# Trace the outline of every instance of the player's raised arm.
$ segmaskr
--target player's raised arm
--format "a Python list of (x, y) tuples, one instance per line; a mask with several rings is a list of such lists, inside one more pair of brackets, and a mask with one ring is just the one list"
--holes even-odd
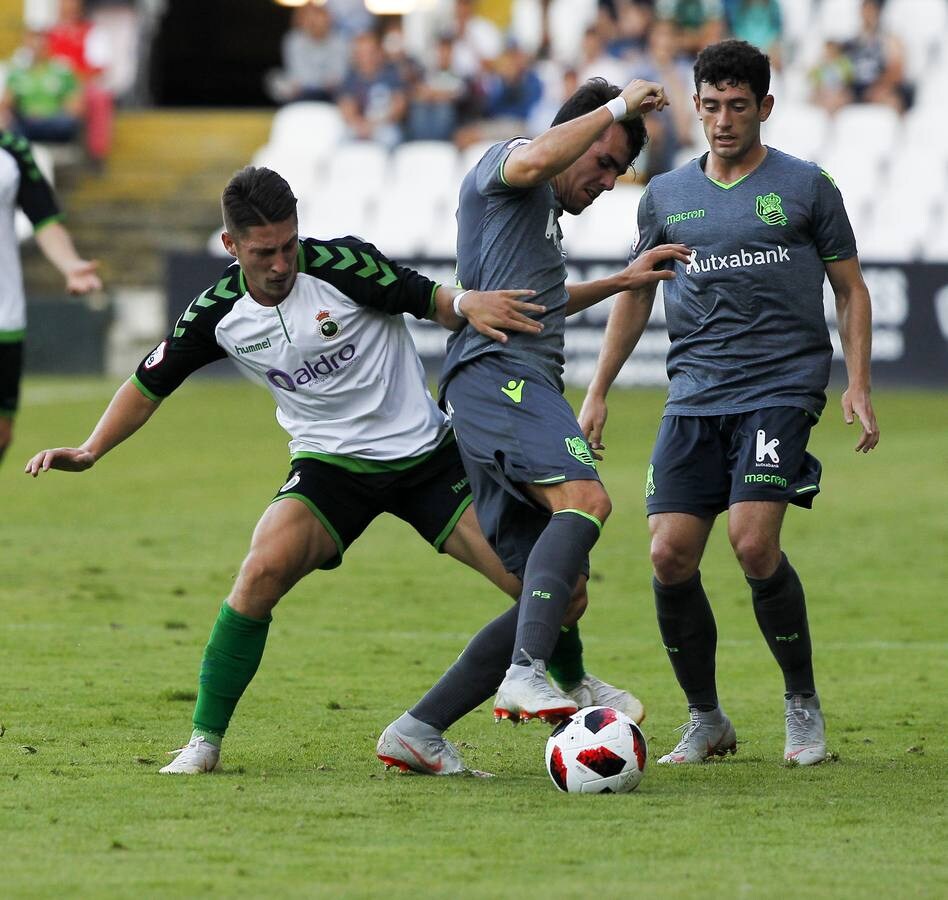
[(536, 294), (533, 290), (468, 291), (440, 286), (435, 295), (433, 321), (454, 332), (469, 323), (480, 333), (501, 343), (507, 343), (506, 331), (518, 331), (528, 333), (539, 333), (543, 327), (541, 323), (529, 317), (528, 313), (544, 313), (546, 308), (526, 299)]
[(545, 182), (566, 169), (582, 156), (613, 122), (635, 117), (652, 110), (660, 110), (668, 104), (661, 84), (637, 79), (626, 86), (619, 96), (591, 112), (556, 125), (533, 140), (513, 149), (503, 163), (503, 179), (509, 186), (525, 188)]
[(25, 473), (36, 477), (40, 472), (55, 469), (66, 471), (83, 471), (92, 467), (103, 455), (133, 434), (146, 422), (158, 407), (159, 403), (144, 396), (130, 379), (119, 388), (92, 433), (80, 447), (75, 448), (63, 447), (43, 450), (33, 456), (26, 464)]
[(879, 441), (880, 434), (870, 398), (871, 386), (870, 366), (871, 348), (871, 301), (857, 257), (826, 263), (826, 272), (835, 295), (838, 329), (843, 348), (849, 383), (841, 398), (845, 423), (853, 425), (854, 417), (858, 418), (863, 431), (854, 450), (866, 453), (875, 448)]
[(622, 271), (598, 280), (566, 285), (569, 297), (566, 307), (566, 315), (569, 316), (581, 311), (609, 297), (624, 291), (635, 291), (642, 287), (653, 286), (659, 281), (675, 278), (674, 273), (672, 269), (656, 268), (674, 260), (688, 264), (691, 252), (682, 244), (669, 244), (658, 246), (644, 253)]
[(649, 318), (654, 300), (656, 283), (652, 282), (632, 291), (624, 292), (618, 296), (610, 313), (594, 376), (588, 388), (578, 418), (578, 422), (592, 450), (603, 450), (602, 436), (608, 413), (606, 398), (609, 389), (643, 333)]

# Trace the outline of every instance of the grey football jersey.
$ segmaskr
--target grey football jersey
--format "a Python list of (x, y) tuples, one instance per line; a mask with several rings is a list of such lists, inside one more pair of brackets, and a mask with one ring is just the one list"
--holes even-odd
[(815, 165), (770, 148), (760, 167), (728, 187), (706, 177), (703, 167), (708, 154), (651, 181), (640, 203), (633, 257), (661, 243), (679, 242), (693, 249), (690, 264), (675, 263), (676, 278), (663, 283), (665, 312), (671, 344), (666, 362), (670, 383), (666, 415), (718, 415), (782, 405), (802, 407), (818, 417), (824, 406), (832, 352), (823, 306), (824, 263), (856, 256), (855, 240), (841, 196), (830, 176)]
[(441, 392), (459, 366), (490, 352), (534, 369), (562, 390), (565, 307), (567, 302), (565, 257), (559, 221), (562, 211), (549, 182), (525, 189), (511, 187), (504, 181), (503, 165), (512, 149), (529, 141), (521, 138), (493, 145), (463, 179), (459, 195), (457, 248), (458, 282), (466, 289), (487, 290), (510, 289), (535, 289), (536, 295), (529, 300), (546, 307), (545, 313), (532, 316), (545, 324), (538, 336), (509, 331), (506, 345), (481, 335), (469, 325), (449, 337), (441, 381)]

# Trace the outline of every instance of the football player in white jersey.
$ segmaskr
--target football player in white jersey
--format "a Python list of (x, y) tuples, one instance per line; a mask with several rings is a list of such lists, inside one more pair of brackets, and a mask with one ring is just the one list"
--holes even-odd
[(18, 408), (26, 323), (26, 306), (19, 251), (19, 244), (14, 225), (16, 209), (21, 209), (32, 223), (37, 244), (44, 255), (64, 277), (66, 289), (72, 294), (85, 294), (102, 288), (95, 261), (87, 261), (79, 257), (68, 231), (62, 224), (60, 208), (51, 186), (36, 164), (29, 141), (10, 132), (0, 131), (0, 269), (5, 275), (0, 281), (0, 459), (12, 440), (14, 417)]
[[(438, 284), (385, 258), (374, 246), (351, 236), (329, 241), (298, 238), (295, 196), (276, 172), (249, 167), (236, 174), (223, 193), (224, 246), (237, 259), (218, 282), (195, 299), (163, 340), (118, 391), (89, 438), (80, 447), (43, 450), (26, 463), (28, 475), (51, 469), (82, 472), (141, 427), (189, 374), (211, 361), (229, 356), (245, 376), (267, 388), (276, 401), (278, 422), (290, 433), (291, 471), (260, 520), (232, 591), (223, 605), (205, 650), (190, 742), (162, 772), (193, 774), (215, 769), (223, 736), (238, 701), (251, 680), (262, 656), (273, 607), (293, 585), (312, 570), (340, 565), (345, 550), (377, 515), (387, 511), (409, 522), (436, 548), (472, 566), (514, 598), (519, 594), (519, 580), (505, 571), (481, 533), (474, 515), (468, 483), (447, 418), (428, 394), (425, 375), (401, 314), (409, 312), (456, 330), (466, 322), (504, 342), (506, 330), (538, 331), (541, 326), (525, 314), (543, 309), (525, 299), (531, 291), (464, 292)], [(455, 769), (425, 747), (421, 758), (434, 761), (426, 771), (446, 774)], [(570, 614), (578, 617), (583, 602), (578, 601)]]

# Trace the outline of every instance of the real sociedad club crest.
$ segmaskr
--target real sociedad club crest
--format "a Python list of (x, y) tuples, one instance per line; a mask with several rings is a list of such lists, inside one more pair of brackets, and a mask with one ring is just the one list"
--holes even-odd
[(321, 310), (316, 316), (317, 327), (320, 335), (323, 339), (328, 341), (334, 339), (341, 333), (342, 329), (341, 325), (333, 318), (328, 310)]

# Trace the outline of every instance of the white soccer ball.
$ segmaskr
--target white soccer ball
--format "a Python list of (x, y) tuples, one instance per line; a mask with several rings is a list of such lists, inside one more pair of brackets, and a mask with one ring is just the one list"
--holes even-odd
[(646, 766), (647, 752), (645, 737), (637, 725), (625, 714), (610, 707), (595, 706), (581, 709), (554, 730), (547, 742), (545, 756), (547, 769), (555, 785), (562, 791), (582, 793), (621, 793), (633, 791), (640, 783)]

